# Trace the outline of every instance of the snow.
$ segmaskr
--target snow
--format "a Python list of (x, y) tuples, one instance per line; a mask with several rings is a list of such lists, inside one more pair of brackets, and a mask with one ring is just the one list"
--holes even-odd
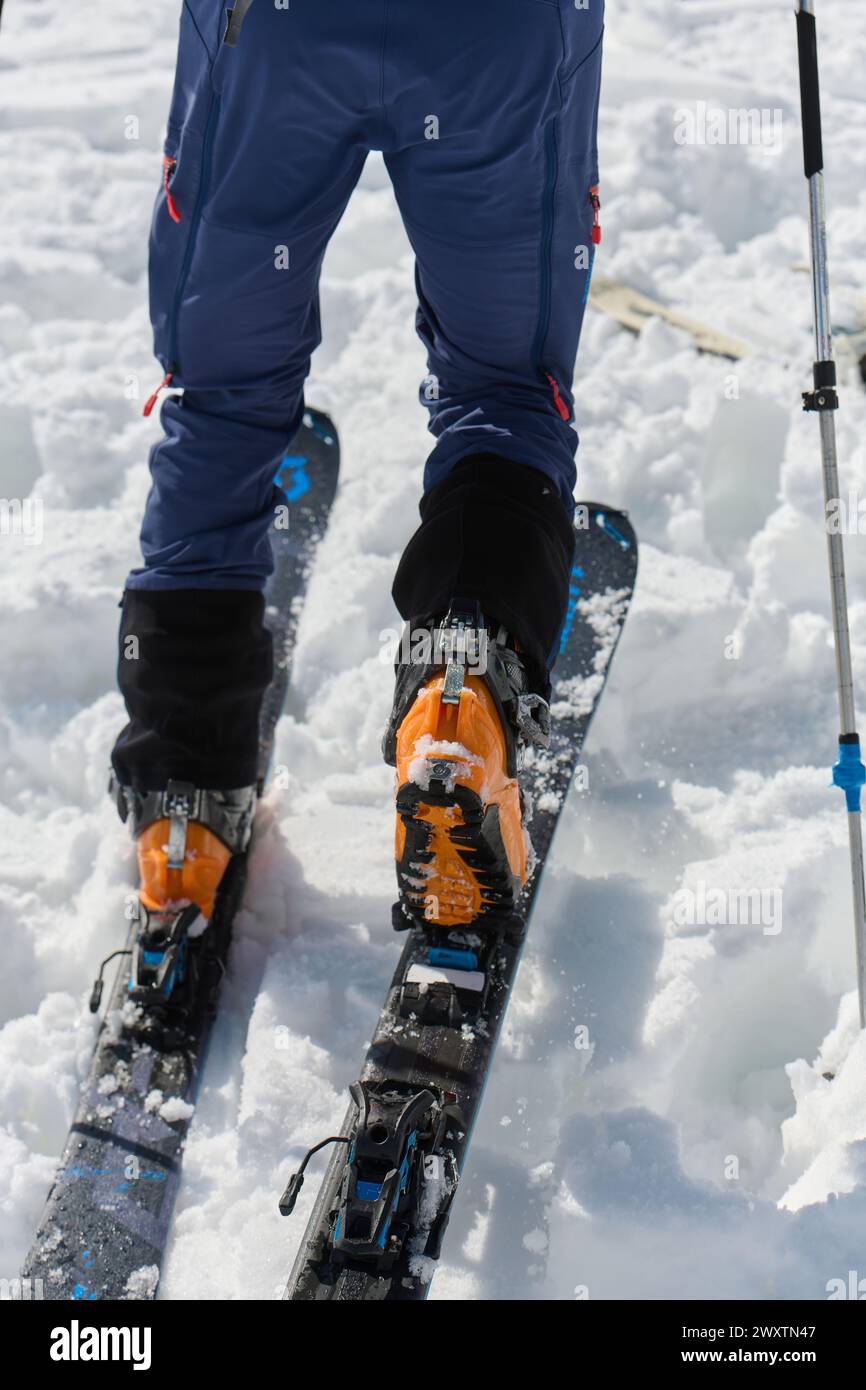
[[(430, 1298), (822, 1298), (866, 1274), (866, 1042), (857, 1027), (845, 825), (838, 794), (827, 789), (837, 727), (816, 422), (798, 411), (813, 356), (791, 0), (609, 0), (601, 139), (603, 240), (599, 270), (751, 344), (752, 356), (737, 363), (696, 354), (686, 334), (653, 320), (638, 338), (590, 311), (578, 363), (579, 492), (629, 510), (643, 540), (638, 594), (585, 759), (589, 779), (567, 807)], [(95, 1034), (86, 999), (99, 961), (120, 943), (132, 874), (131, 848), (104, 794), (108, 751), (122, 713), (114, 682), (117, 597), (135, 554), (154, 423), (139, 413), (158, 377), (146, 317), (146, 238), (171, 79), (178, 0), (52, 7), (47, 0), (6, 0), (0, 44), (4, 216), (0, 228), (0, 497), (34, 501), (32, 534), (0, 536), (0, 933), (0, 1273), (15, 1275), (39, 1215)], [(304, 613), (289, 711), (277, 732), (276, 777), (259, 821), (249, 887), (190, 1135), (162, 1298), (277, 1298), (317, 1191), (315, 1165), (291, 1221), (280, 1220), (276, 1200), (306, 1146), (338, 1127), (399, 948), (389, 925), (393, 890), (391, 778), (378, 749), (391, 699), (380, 634), (400, 628), (388, 594), (401, 543), (413, 527), (428, 436), (414, 395), (425, 366), (414, 338), (411, 260), (381, 160), (372, 158), (325, 262), (322, 346), (308, 398), (336, 415), (344, 441), (345, 477)], [(834, 322), (849, 337), (866, 326), (861, 270), (866, 256), (866, 27), (851, 0), (823, 0), (819, 22)], [(781, 111), (780, 139), (771, 148), (676, 144), (675, 112), (701, 103)], [(851, 375), (837, 420), (843, 489), (866, 490), (866, 395)], [(778, 922), (727, 910), (715, 925), (690, 922), (682, 902), (761, 889), (781, 896)], [(847, 542), (856, 681), (866, 693), (866, 553), (855, 534)]]
[(159, 1281), (159, 1270), (157, 1266), (143, 1266), (131, 1273), (127, 1281), (126, 1288), (127, 1297), (131, 1300), (145, 1300), (153, 1298)]
[[(453, 791), (457, 778), (469, 779), (472, 774), (472, 766), (483, 766), (483, 759), (473, 754), (463, 745), (458, 742), (446, 740), (436, 740), (428, 733), (415, 741), (413, 752), (414, 756), (410, 759), (407, 774), (409, 780), (423, 790), (429, 790), (433, 764), (438, 761), (437, 776), (443, 783), (447, 792)], [(442, 777), (442, 762), (448, 762), (448, 774)]]

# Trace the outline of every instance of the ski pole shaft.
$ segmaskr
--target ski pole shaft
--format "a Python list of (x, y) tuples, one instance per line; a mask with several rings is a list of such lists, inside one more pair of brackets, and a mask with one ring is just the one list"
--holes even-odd
[(828, 524), (832, 508), (838, 507), (839, 485), (834, 412), (838, 407), (830, 312), (821, 116), (814, 0), (797, 0), (796, 8), (804, 161), (804, 170), (809, 188), (809, 215), (816, 358), (813, 370), (813, 390), (803, 394), (804, 408), (819, 414), (825, 509), (825, 530), (827, 535), (840, 722), (839, 757), (833, 769), (833, 782), (845, 792), (848, 824), (854, 910), (858, 990), (861, 1027), (866, 1026), (866, 901), (860, 800), (866, 773), (861, 759), (859, 738), (857, 734), (842, 533)]

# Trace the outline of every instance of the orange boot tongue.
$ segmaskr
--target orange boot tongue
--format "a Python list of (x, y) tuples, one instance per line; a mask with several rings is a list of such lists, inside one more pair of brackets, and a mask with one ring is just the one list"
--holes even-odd
[(187, 782), (171, 779), (164, 790), (142, 792), (113, 782), (111, 788), (123, 820), (128, 821), (137, 846), (141, 904), (150, 913), (167, 913), (194, 902), (206, 923), (213, 916), (218, 890), (233, 857), (244, 852), (249, 842), (257, 800), (256, 786), (225, 790), (200, 789)]
[(199, 1004), (199, 993), (205, 980), (203, 1000), (207, 998), (215, 966), (223, 970), (219, 954), (221, 894), (231, 895), (239, 879), (232, 871), (248, 847), (259, 792), (255, 785), (223, 790), (203, 788), (172, 778), (164, 789), (143, 791), (112, 780), (109, 789), (136, 842), (139, 873), (139, 903), (128, 947), (107, 957), (102, 965), (91, 995), (91, 1011), (97, 1011), (102, 992), (105, 966), (117, 955), (130, 956), (128, 1000), (135, 1006), (135, 1018), (123, 1024), (160, 1046), (179, 1046)]
[(137, 843), (141, 901), (148, 910), (162, 912), (194, 902), (207, 920), (212, 915), (217, 890), (232, 856), (231, 850), (205, 825), (195, 822), (187, 823), (182, 863), (178, 865), (170, 850), (171, 821), (167, 817), (154, 822), (140, 833)]

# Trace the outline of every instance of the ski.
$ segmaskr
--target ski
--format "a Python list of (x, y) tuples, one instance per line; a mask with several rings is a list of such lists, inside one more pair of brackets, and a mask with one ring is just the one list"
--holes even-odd
[[(574, 781), (585, 736), (600, 699), (629, 606), (637, 571), (637, 539), (626, 515), (595, 503), (578, 507), (570, 603), (553, 677), (550, 748), (527, 750), (521, 783), (534, 809), (528, 826), (538, 862), (513, 919), (482, 931), (411, 926), (358, 1081), (350, 1087), (351, 1101), (340, 1132), (310, 1149), (279, 1202), (284, 1216), (293, 1210), (310, 1156), (331, 1143), (335, 1147), (284, 1294), (289, 1300), (412, 1301), (427, 1295), (538, 891), (543, 869), (568, 791)], [(407, 920), (398, 907), (393, 915), (395, 928), (402, 931)]]
[[(181, 943), (186, 953), (177, 1006), (153, 1036), (128, 1026), (130, 999), (135, 977), (137, 922), (132, 920), (121, 964), (97, 1038), (90, 1068), (47, 1203), (22, 1273), (46, 1300), (150, 1299), (155, 1297), (180, 1176), (182, 1155), (193, 1112), (230, 947), (233, 919), (242, 899), (247, 867), (247, 854), (234, 856), (225, 874), (211, 921), (204, 934)], [(274, 637), (275, 677), (264, 702), (260, 731), (260, 783), (267, 773), (276, 725), (286, 698), (302, 600), (317, 547), (326, 527), (338, 480), (340, 443), (329, 417), (310, 409), (275, 478), (289, 502), (288, 515), (278, 516), (271, 534), (275, 568), (266, 593), (266, 621)], [(90, 1002), (94, 1013), (99, 1008), (102, 970)]]
[[(688, 316), (649, 297), (628, 284), (611, 277), (594, 275), (588, 295), (590, 305), (634, 333), (639, 334), (650, 320), (656, 318), (688, 333), (699, 353), (735, 360), (758, 355), (774, 355), (767, 343), (759, 347)], [(837, 351), (839, 378), (842, 383), (857, 382), (866, 386), (866, 328), (862, 327), (866, 306), (866, 301), (861, 300), (857, 316), (833, 324), (832, 331)], [(791, 265), (791, 271), (811, 273), (810, 265)]]
[(590, 281), (589, 304), (632, 331), (639, 333), (652, 318), (657, 318), (689, 334), (699, 352), (735, 360), (754, 355), (753, 348), (738, 338), (702, 323), (670, 307), (652, 299), (630, 286), (611, 277), (597, 275)]

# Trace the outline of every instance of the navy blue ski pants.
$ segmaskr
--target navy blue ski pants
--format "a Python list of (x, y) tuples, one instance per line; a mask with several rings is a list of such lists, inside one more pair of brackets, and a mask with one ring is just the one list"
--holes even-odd
[(304, 383), (320, 333), (318, 284), (323, 255), (371, 150), (382, 150), (416, 260), (417, 328), (427, 350), (429, 374), (419, 390), (436, 443), (425, 471), (425, 490), (442, 481), (458, 461), (483, 450), (546, 473), (569, 509), (575, 480), (571, 384), (593, 251), (603, 0), (252, 0), (234, 44), (225, 43), (227, 12), (222, 0), (185, 0), (181, 16), (179, 55), (166, 142), (165, 186), (157, 201), (151, 236), (150, 290), (156, 354), (183, 396), (167, 398), (162, 409), (163, 437), (151, 453), (152, 484), (141, 535), (144, 564), (129, 576), (130, 589), (262, 589), (270, 570), (269, 527), (281, 498), (272, 479), (302, 416)]

